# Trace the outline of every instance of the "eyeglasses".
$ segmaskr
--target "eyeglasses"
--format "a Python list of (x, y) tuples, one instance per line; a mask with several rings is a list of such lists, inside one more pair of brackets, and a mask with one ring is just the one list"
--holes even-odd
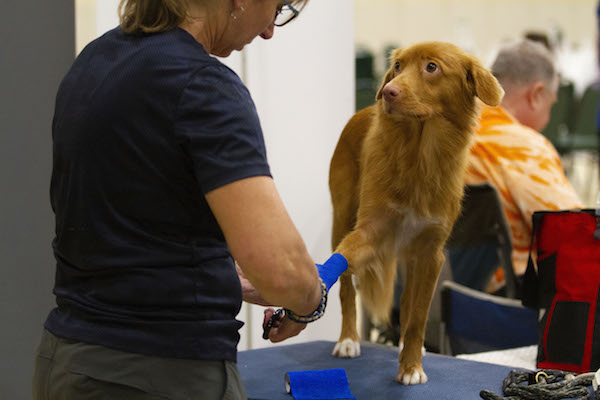
[(280, 27), (285, 25), (290, 22), (298, 16), (306, 3), (306, 1), (302, 1), (300, 4), (295, 7), (289, 2), (285, 0), (281, 0), (283, 4), (277, 9), (274, 22), (274, 25)]

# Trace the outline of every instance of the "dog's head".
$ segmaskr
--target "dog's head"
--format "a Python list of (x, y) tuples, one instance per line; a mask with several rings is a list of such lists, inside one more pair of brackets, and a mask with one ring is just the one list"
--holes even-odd
[(438, 115), (453, 119), (462, 115), (472, 117), (476, 111), (476, 97), (485, 103), (494, 106), (499, 104), (504, 92), (495, 77), (475, 58), (451, 43), (433, 42), (425, 42), (403, 49), (395, 49), (391, 55), (391, 65), (376, 96), (385, 113), (393, 118), (413, 118), (426, 119)]

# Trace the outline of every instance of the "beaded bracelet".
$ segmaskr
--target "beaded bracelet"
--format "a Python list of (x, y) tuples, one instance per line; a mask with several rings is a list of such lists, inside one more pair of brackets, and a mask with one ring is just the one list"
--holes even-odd
[(320, 277), (319, 281), (321, 285), (322, 295), (320, 303), (316, 310), (311, 314), (305, 316), (301, 316), (288, 309), (285, 309), (285, 313), (288, 318), (293, 321), (297, 323), (302, 323), (306, 324), (317, 320), (324, 315), (327, 302), (327, 286)]

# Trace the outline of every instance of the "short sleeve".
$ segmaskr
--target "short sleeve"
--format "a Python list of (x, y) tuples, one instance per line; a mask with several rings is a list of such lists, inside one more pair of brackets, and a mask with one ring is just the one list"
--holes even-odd
[(204, 194), (219, 187), (238, 180), (254, 176), (271, 176), (267, 158), (263, 135), (255, 106), (248, 91), (237, 75), (223, 64), (207, 66), (198, 70), (182, 93), (176, 113), (175, 130), (176, 139), (191, 159), (196, 178)]

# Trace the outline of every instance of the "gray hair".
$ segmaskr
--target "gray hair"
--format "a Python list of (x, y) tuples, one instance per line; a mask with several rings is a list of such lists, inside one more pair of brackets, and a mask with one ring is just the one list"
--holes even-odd
[(554, 62), (552, 53), (540, 43), (525, 39), (502, 48), (498, 54), (491, 68), (491, 72), (498, 80), (505, 90), (509, 87), (520, 87), (528, 85), (535, 82), (541, 82), (547, 85), (558, 85), (558, 74)]

